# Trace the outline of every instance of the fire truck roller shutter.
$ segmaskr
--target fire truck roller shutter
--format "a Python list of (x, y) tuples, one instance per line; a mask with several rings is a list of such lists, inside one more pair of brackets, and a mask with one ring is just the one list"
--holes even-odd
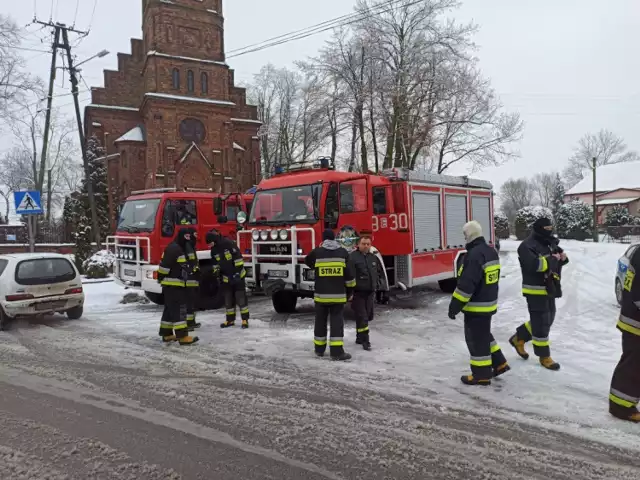
[(440, 193), (417, 192), (413, 192), (414, 249), (417, 252), (429, 251), (435, 249), (440, 249), (442, 246), (440, 208)]
[(471, 204), (472, 212), (472, 220), (476, 220), (480, 223), (485, 239), (490, 244), (493, 240), (494, 233), (491, 228), (490, 207), (490, 201), (489, 197), (481, 196), (472, 196)]
[(445, 213), (446, 235), (446, 242), (449, 248), (464, 248), (466, 243), (463, 232), (463, 227), (467, 222), (467, 199), (466, 195), (445, 194)]

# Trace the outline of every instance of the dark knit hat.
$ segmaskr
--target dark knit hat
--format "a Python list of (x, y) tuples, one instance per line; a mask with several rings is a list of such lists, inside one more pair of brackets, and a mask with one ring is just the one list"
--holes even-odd
[(323, 241), (328, 240), (335, 240), (335, 233), (330, 229), (325, 229), (322, 234), (322, 239)]
[(221, 237), (220, 233), (214, 230), (207, 232), (206, 237), (205, 235), (205, 240), (207, 244), (213, 243), (217, 243), (220, 241)]

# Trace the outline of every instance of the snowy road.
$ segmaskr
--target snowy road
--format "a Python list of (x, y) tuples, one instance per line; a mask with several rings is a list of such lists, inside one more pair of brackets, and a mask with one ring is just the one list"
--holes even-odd
[[(571, 262), (564, 272), (564, 298), (558, 302), (558, 316), (552, 332), (553, 357), (563, 365), (560, 372), (545, 371), (533, 360), (518, 360), (506, 341), (526, 315), (514, 242), (503, 242), (500, 308), (493, 331), (511, 362), (512, 371), (488, 388), (462, 386), (458, 377), (468, 369), (468, 355), (463, 341), (462, 320), (452, 321), (446, 317), (447, 296), (435, 292), (422, 295), (413, 303), (381, 309), (372, 327), (373, 352), (350, 348), (355, 360), (343, 364), (315, 358), (311, 352), (312, 305), (304, 302), (290, 318), (273, 315), (266, 299), (253, 299), (251, 329), (219, 330), (220, 312), (200, 314), (202, 343), (190, 348), (162, 345), (156, 336), (160, 311), (154, 306), (118, 305), (124, 290), (111, 283), (86, 286), (88, 306), (85, 318), (71, 323), (60, 316), (31, 324), (19, 323), (9, 332), (0, 333), (0, 469), (2, 478), (56, 479), (362, 479), (627, 479), (640, 477), (640, 427), (611, 419), (607, 412), (608, 380), (620, 354), (620, 336), (615, 327), (616, 308), (613, 293), (613, 271), (624, 246), (565, 243)], [(348, 343), (355, 338), (353, 322), (347, 324)]]

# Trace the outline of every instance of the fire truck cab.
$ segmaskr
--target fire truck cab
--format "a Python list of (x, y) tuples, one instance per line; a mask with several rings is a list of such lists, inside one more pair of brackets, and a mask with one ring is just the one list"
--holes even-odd
[(321, 242), (322, 231), (330, 227), (340, 237), (345, 231), (371, 232), (373, 243), (384, 263), (389, 287), (411, 288), (437, 282), (443, 291), (451, 292), (455, 289), (457, 268), (464, 253), (465, 241), (461, 227), (472, 218), (480, 222), (488, 242), (493, 244), (493, 198), (491, 182), (460, 177), (396, 169), (385, 170), (382, 175), (341, 172), (329, 168), (326, 159), (319, 159), (312, 167), (304, 166), (263, 180), (257, 188), (246, 229), (238, 232), (238, 244), (244, 253), (248, 288), (260, 289), (272, 297), (274, 309), (282, 314), (295, 311), (297, 298), (313, 297), (314, 273), (304, 263), (305, 256)]
[(133, 192), (121, 206), (115, 235), (107, 237), (106, 246), (118, 257), (114, 266), (114, 277), (116, 282), (130, 288), (143, 290), (148, 298), (156, 304), (163, 304), (162, 288), (157, 279), (157, 270), (163, 253), (169, 243), (173, 241), (180, 230), (187, 227), (196, 229), (198, 236), (196, 249), (203, 277), (200, 285), (201, 308), (219, 308), (222, 304), (222, 298), (218, 291), (217, 281), (212, 273), (210, 265), (210, 251), (205, 242), (205, 236), (208, 231), (215, 229), (229, 238), (236, 238), (237, 229), (241, 228), (251, 207), (253, 194), (223, 194), (191, 190), (179, 191), (175, 189), (153, 189)]

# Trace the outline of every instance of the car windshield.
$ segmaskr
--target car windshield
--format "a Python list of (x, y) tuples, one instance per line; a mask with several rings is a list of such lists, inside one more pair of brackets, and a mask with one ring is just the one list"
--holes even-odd
[(76, 278), (76, 273), (70, 261), (65, 258), (42, 258), (22, 261), (17, 265), (15, 277), (17, 283), (23, 285), (41, 285), (68, 282)]
[(156, 219), (156, 215), (160, 203), (160, 199), (142, 199), (138, 200), (132, 200), (125, 202), (122, 208), (118, 222), (117, 231), (124, 231), (130, 233), (142, 232), (145, 231), (150, 232), (154, 230)]
[(257, 192), (254, 198), (249, 220), (250, 224), (275, 224), (308, 223), (318, 221), (318, 207), (322, 189), (322, 184), (298, 186), (260, 191)]

